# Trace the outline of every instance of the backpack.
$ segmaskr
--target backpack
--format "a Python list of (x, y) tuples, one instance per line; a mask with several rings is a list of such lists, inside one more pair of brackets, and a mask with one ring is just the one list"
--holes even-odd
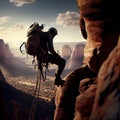
[(21, 49), (23, 45), (25, 45), (25, 49), (27, 54), (29, 55), (36, 56), (39, 52), (39, 55), (41, 51), (41, 53), (45, 52), (40, 48), (40, 33), (44, 31), (42, 31), (44, 27), (44, 25), (43, 23), (40, 27), (39, 24), (36, 22), (34, 23), (28, 28), (27, 35), (27, 41), (22, 43), (21, 47), (20, 45), (20, 50), (22, 54), (23, 52)]
[[(28, 55), (32, 55), (33, 57), (32, 65), (34, 62), (35, 64), (35, 69), (36, 67), (35, 57), (39, 55), (39, 57), (43, 57), (42, 59), (45, 57), (46, 53), (40, 46), (40, 36), (41, 32), (43, 32), (44, 25), (43, 23), (40, 27), (39, 24), (36, 22), (34, 23), (28, 28), (27, 35), (27, 41), (22, 43), (20, 47), (20, 51), (23, 55), (24, 54), (24, 50), (22, 50), (22, 46), (25, 45), (25, 50)], [(48, 68), (48, 62), (44, 62), (44, 65), (42, 62), (38, 62), (39, 64), (39, 69), (41, 73), (41, 77), (42, 75), (44, 82), (46, 78), (46, 71)], [(44, 68), (45, 74), (45, 76), (43, 73), (43, 66), (47, 68), (45, 70)]]

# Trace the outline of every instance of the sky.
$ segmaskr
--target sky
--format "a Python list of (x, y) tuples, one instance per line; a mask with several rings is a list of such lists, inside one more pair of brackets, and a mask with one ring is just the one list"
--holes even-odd
[(0, 0), (0, 39), (2, 39), (12, 47), (17, 47), (21, 45), (27, 38), (26, 37), (27, 30), (28, 28), (32, 23), (37, 22), (41, 25), (41, 24), (45, 24), (44, 32), (45, 31), (46, 31), (51, 27), (55, 27), (58, 31), (58, 35), (54, 38), (54, 42), (78, 42), (84, 40), (81, 34), (79, 26), (79, 10), (77, 4), (77, 0)]

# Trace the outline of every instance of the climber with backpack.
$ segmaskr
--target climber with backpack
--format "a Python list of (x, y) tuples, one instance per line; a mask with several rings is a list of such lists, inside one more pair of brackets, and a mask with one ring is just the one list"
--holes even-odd
[(54, 83), (56, 85), (63, 85), (65, 81), (61, 79), (61, 75), (64, 69), (66, 61), (54, 50), (53, 42), (53, 38), (57, 35), (57, 29), (53, 27), (49, 28), (47, 32), (41, 32), (40, 35), (40, 48), (42, 48), (42, 49), (45, 53), (45, 58), (43, 59), (40, 58), (42, 58), (40, 54), (37, 55), (37, 59), (39, 63), (37, 64), (41, 63), (42, 60), (44, 61), (42, 62), (46, 61), (50, 63), (58, 65), (58, 69), (55, 75), (56, 77)]
[(32, 55), (35, 59), (36, 56), (38, 63), (38, 68), (42, 73), (42, 65), (44, 62), (47, 66), (49, 62), (50, 63), (58, 65), (58, 69), (55, 75), (56, 77), (54, 83), (54, 84), (58, 86), (59, 85), (63, 85), (65, 81), (61, 79), (61, 75), (64, 69), (66, 61), (64, 60), (66, 59), (61, 58), (61, 57), (54, 49), (53, 43), (53, 39), (57, 34), (57, 29), (53, 27), (49, 28), (50, 29), (46, 32), (43, 31), (44, 25), (43, 23), (40, 27), (39, 24), (36, 22), (32, 24), (29, 28), (27, 34), (27, 42), (23, 42), (23, 43), (20, 47), (20, 50), (23, 54), (23, 51), (21, 49), (23, 45), (24, 44), (25, 44), (26, 51), (28, 55)]

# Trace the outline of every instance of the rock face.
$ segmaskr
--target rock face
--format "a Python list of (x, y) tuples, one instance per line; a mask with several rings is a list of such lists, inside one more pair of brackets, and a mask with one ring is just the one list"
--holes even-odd
[[(78, 6), (80, 9), (80, 25), (81, 31), (86, 32), (87, 34), (87, 38), (86, 36), (87, 42), (84, 51), (84, 64), (88, 64), (92, 70), (96, 73), (98, 73), (99, 69), (104, 61), (105, 61), (109, 54), (117, 44), (118, 37), (120, 33), (120, 24), (119, 26), (120, 17), (118, 18), (119, 15), (117, 14), (119, 10), (119, 1), (109, 0), (96, 0), (98, 1), (92, 0), (78, 0)], [(96, 53), (94, 53), (94, 51), (96, 48)], [(112, 7), (114, 7), (115, 8), (111, 10)], [(110, 42), (111, 44), (108, 43)]]
[(118, 46), (116, 46), (116, 47), (109, 56), (107, 60), (104, 63), (101, 68), (97, 78), (98, 83), (97, 88), (95, 99), (92, 112), (90, 119), (91, 120), (119, 120), (120, 118), (120, 85), (120, 38), (119, 41)]
[(66, 75), (66, 81), (63, 87), (61, 87), (57, 88), (56, 97), (56, 108), (54, 118), (54, 120), (102, 120), (108, 120), (106, 119), (113, 120), (119, 120), (120, 112), (119, 113), (120, 109), (119, 105), (120, 103), (119, 97), (120, 93), (119, 94), (120, 85), (120, 81), (119, 83), (120, 77), (120, 39), (118, 44), (111, 53), (108, 58), (103, 64), (98, 75), (97, 79), (95, 78), (87, 78), (82, 80), (79, 86), (80, 76), (81, 74), (80, 69), (76, 70), (68, 75), (67, 77)]
[[(74, 117), (75, 107), (76, 98), (79, 94), (78, 87), (79, 89), (79, 84), (80, 80), (84, 78), (86, 76), (87, 79), (89, 75), (90, 76), (92, 77), (94, 76), (93, 72), (92, 72), (87, 68), (89, 67), (83, 68), (85, 67), (77, 69), (72, 72), (67, 76), (66, 76), (65, 80), (66, 80), (64, 85), (62, 86), (64, 87), (60, 87), (58, 92), (58, 89), (57, 88), (56, 97), (56, 107), (54, 119), (57, 120), (73, 120)], [(87, 81), (87, 84), (91, 83), (91, 81), (90, 79), (88, 83)], [(87, 85), (85, 84), (85, 86), (89, 86)], [(86, 73), (87, 71), (87, 75)]]
[(74, 115), (75, 115), (74, 120), (89, 120), (89, 118), (91, 114), (92, 110), (91, 112), (93, 105), (95, 96), (96, 88), (96, 81), (92, 82), (89, 81), (91, 81), (90, 78), (87, 78), (83, 80), (80, 82), (79, 90), (80, 94), (76, 99), (76, 111)]
[(84, 88), (86, 83), (90, 80), (88, 79), (84, 79), (84, 80), (80, 82), (80, 88), (79, 86), (80, 95), (77, 97), (76, 102), (76, 109), (75, 116), (74, 120), (119, 120), (120, 112), (120, 98), (119, 100), (120, 92), (119, 93), (120, 85), (120, 46), (120, 38), (119, 41), (118, 46), (116, 46), (109, 56), (108, 58), (103, 64), (100, 70), (97, 79), (93, 82), (96, 83), (97, 81), (97, 84), (90, 84), (87, 89)]
[[(65, 84), (61, 87), (57, 88), (56, 97), (56, 108), (55, 113), (54, 120), (106, 120), (120, 120), (120, 98), (119, 100), (120, 92), (120, 64), (120, 27), (118, 15), (119, 8), (118, 5), (119, 5), (118, 1), (110, 0), (96, 0), (98, 1), (92, 0), (78, 0), (78, 5), (80, 9), (81, 18), (80, 19), (80, 24), (81, 30), (85, 39), (87, 39), (87, 42), (85, 46), (84, 53), (84, 59), (82, 67), (75, 70), (70, 73), (65, 79)], [(89, 76), (88, 74), (88, 70), (84, 69), (86, 65), (89, 66)], [(97, 76), (93, 75), (90, 71), (91, 69)], [(110, 10), (114, 5), (115, 9)], [(117, 41), (119, 37), (119, 42)]]
[[(3, 96), (1, 89), (1, 86), (0, 89), (0, 119), (3, 120), (10, 120), (8, 112), (4, 101)], [(0, 70), (0, 81), (4, 81), (4, 78), (2, 72)]]

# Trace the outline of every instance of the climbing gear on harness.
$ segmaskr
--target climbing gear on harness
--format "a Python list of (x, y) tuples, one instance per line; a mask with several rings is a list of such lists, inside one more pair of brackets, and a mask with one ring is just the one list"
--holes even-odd
[(42, 78), (43, 78), (43, 81), (47, 80), (46, 79), (46, 74), (48, 70), (49, 72), (48, 67), (49, 65), (47, 61), (46, 63), (40, 62), (38, 60), (38, 69), (40, 70)]

